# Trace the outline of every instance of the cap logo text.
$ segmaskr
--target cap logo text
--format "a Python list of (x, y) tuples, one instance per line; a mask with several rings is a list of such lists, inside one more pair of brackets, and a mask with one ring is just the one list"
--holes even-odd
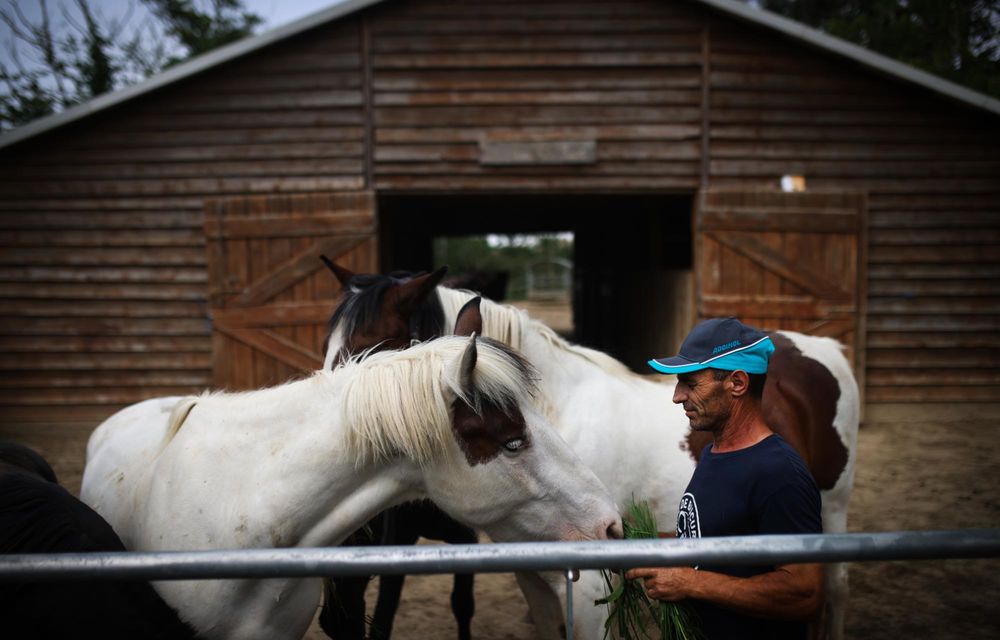
[(737, 340), (735, 340), (728, 343), (720, 345), (714, 348), (712, 352), (713, 355), (737, 346), (741, 343)]

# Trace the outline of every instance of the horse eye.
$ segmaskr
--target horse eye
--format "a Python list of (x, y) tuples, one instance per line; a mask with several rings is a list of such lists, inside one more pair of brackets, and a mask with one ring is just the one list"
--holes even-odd
[(512, 438), (504, 443), (504, 448), (511, 452), (516, 452), (521, 449), (524, 445), (525, 441), (521, 438)]

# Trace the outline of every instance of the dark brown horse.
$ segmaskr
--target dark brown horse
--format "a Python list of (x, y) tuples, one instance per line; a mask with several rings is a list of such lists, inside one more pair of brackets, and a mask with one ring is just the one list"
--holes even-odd
[[(12, 639), (94, 637), (128, 640), (139, 638), (159, 639), (196, 637), (194, 633), (160, 597), (148, 582), (90, 581), (0, 583), (0, 614), (4, 637)], [(48, 463), (34, 451), (16, 443), (0, 443), (0, 554), (126, 551), (124, 546), (109, 524), (90, 508), (57, 484), (55, 475)]]
[[(414, 341), (425, 341), (443, 333), (443, 316), (440, 306), (425, 303), (447, 271), (445, 267), (430, 274), (399, 272), (384, 276), (355, 275), (322, 256), (323, 261), (343, 285), (341, 300), (329, 323), (327, 341), (335, 332), (345, 345), (335, 353), (328, 353), (326, 367), (334, 366), (348, 355), (388, 349), (406, 348)], [(425, 500), (399, 506), (384, 512), (348, 540), (347, 545), (413, 545), (420, 537), (456, 544), (473, 544), (479, 541), (475, 531), (453, 520), (429, 501)], [(365, 607), (364, 594), (369, 578), (341, 577), (327, 580), (320, 624), (326, 633), (337, 640), (365, 639)], [(379, 595), (367, 637), (383, 640), (389, 639), (405, 579), (405, 575), (386, 575), (379, 578)], [(474, 603), (472, 574), (455, 574), (451, 602), (460, 640), (470, 640)]]

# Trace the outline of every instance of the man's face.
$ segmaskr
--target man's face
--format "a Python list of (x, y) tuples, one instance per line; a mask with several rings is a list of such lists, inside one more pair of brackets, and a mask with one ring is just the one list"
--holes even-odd
[(706, 431), (717, 432), (724, 426), (730, 416), (732, 400), (726, 388), (728, 375), (717, 381), (715, 371), (706, 369), (677, 376), (677, 383), (673, 397), (673, 402), (682, 405), (690, 422), (691, 428), (696, 431)]

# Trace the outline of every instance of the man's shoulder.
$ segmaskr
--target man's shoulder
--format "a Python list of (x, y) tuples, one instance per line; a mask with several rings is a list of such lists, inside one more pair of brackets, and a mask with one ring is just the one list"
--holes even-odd
[(776, 434), (764, 440), (760, 455), (756, 457), (755, 465), (762, 480), (774, 488), (791, 484), (815, 487), (815, 482), (805, 462), (793, 447)]

